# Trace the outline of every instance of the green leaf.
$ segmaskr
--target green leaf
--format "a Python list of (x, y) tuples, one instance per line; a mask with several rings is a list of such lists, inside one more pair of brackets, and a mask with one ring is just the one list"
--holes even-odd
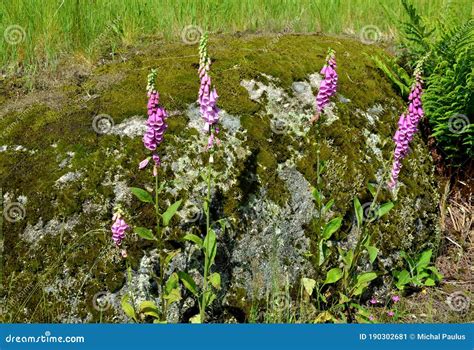
[(431, 278), (427, 278), (424, 283), (425, 286), (435, 286), (435, 281)]
[(323, 207), (322, 210), (322, 214), (326, 213), (327, 212), (331, 209), (334, 204), (334, 199), (329, 200)]
[(375, 196), (377, 191), (375, 185), (369, 182), (368, 185), (369, 192), (371, 193), (374, 198)]
[(168, 294), (172, 292), (172, 290), (173, 290), (179, 287), (179, 277), (177, 273), (175, 272), (171, 274), (166, 283), (165, 288), (165, 294)]
[(342, 304), (346, 303), (350, 301), (350, 298), (348, 297), (344, 294), (340, 292), (339, 291), (340, 298), (338, 303), (341, 304)]
[(199, 237), (197, 235), (191, 234), (187, 234), (182, 238), (185, 240), (187, 240), (195, 243), (200, 248), (204, 247), (203, 246), (203, 240)]
[(214, 231), (215, 230), (210, 229), (204, 240), (203, 245), (206, 254), (209, 260), (209, 265), (210, 267), (213, 263), (216, 255), (217, 242), (216, 244), (216, 235)]
[(124, 312), (127, 316), (131, 318), (137, 322), (137, 319), (135, 311), (133, 307), (129, 302), (129, 296), (130, 295), (126, 294), (122, 297), (121, 304), (122, 308)]
[(153, 317), (158, 319), (160, 318), (159, 314), (160, 312), (158, 308), (153, 301), (144, 301), (140, 304), (139, 308), (139, 312)]
[(322, 199), (322, 195), (320, 193), (317, 188), (313, 187), (312, 190), (312, 194), (315, 201), (318, 206), (318, 208), (321, 204)]
[(205, 302), (205, 308), (206, 308), (213, 303), (213, 302), (216, 298), (216, 296), (213, 292), (209, 291), (206, 293)]
[(344, 254), (341, 249), (339, 252), (342, 257), (342, 259), (346, 267), (348, 268), (352, 265), (353, 255), (353, 251), (354, 250), (350, 249)]
[(357, 224), (360, 228), (363, 222), (363, 209), (358, 198), (356, 197), (354, 197), (354, 205), (355, 213), (357, 220)]
[(395, 205), (391, 202), (388, 202), (383, 204), (378, 208), (377, 213), (376, 217), (377, 216), (379, 218), (388, 213), (394, 206)]
[(328, 222), (325, 226), (323, 230), (322, 237), (324, 240), (328, 240), (332, 235), (334, 233), (341, 227), (342, 222), (342, 218), (340, 217), (336, 217)]
[(373, 263), (375, 260), (378, 254), (378, 249), (374, 246), (367, 246), (366, 248), (368, 252), (369, 256), (369, 259), (370, 263)]
[(145, 190), (144, 190), (140, 188), (133, 187), (129, 189), (131, 190), (131, 191), (140, 201), (148, 203), (154, 203), (152, 195)]
[(172, 290), (167, 294), (163, 297), (168, 301), (169, 306), (175, 302), (179, 302), (177, 301), (181, 300), (181, 296), (180, 292), (178, 288), (176, 288)]
[(351, 294), (351, 296), (358, 296), (362, 294), (364, 290), (367, 286), (366, 284), (356, 284), (354, 287), (354, 289)]
[(144, 227), (135, 227), (134, 230), (135, 233), (142, 238), (148, 240), (156, 240), (156, 239), (151, 230)]
[(319, 243), (319, 251), (320, 249), (319, 258), (319, 266), (320, 266), (324, 263), (331, 253), (331, 251), (327, 245), (324, 240), (320, 240)]
[(401, 290), (402, 289), (405, 287), (403, 286), (407, 284), (410, 282), (411, 278), (409, 273), (407, 270), (403, 270), (395, 273), (395, 276), (398, 280), (396, 284), (397, 288)]
[(168, 208), (162, 215), (163, 224), (164, 226), (168, 226), (170, 221), (177, 211), (181, 204), (182, 200), (178, 200), (178, 201), (169, 206)]
[(324, 284), (331, 284), (336, 282), (342, 278), (343, 274), (342, 270), (339, 268), (332, 268), (332, 269), (328, 271)]
[(193, 295), (197, 296), (198, 294), (197, 287), (195, 282), (191, 276), (185, 272), (178, 272), (178, 275), (183, 284)]
[(367, 283), (377, 278), (377, 274), (374, 272), (366, 272), (368, 273), (364, 273), (357, 276), (357, 283), (361, 284), (363, 283)]
[(425, 271), (418, 273), (416, 276), (417, 279), (420, 280), (421, 280), (428, 277), (430, 274), (428, 272)]
[(427, 250), (422, 253), (421, 254), (417, 262), (416, 269), (418, 271), (420, 271), (424, 269), (428, 266), (431, 259), (432, 254), (432, 250), (430, 249), (428, 250)]
[(426, 268), (431, 271), (435, 280), (437, 281), (441, 281), (443, 277), (443, 275), (438, 271), (436, 267), (432, 266)]
[(139, 311), (142, 312), (147, 309), (157, 310), (158, 312), (158, 308), (153, 301), (144, 301), (140, 304), (139, 309)]
[(309, 296), (311, 296), (314, 290), (315, 284), (316, 286), (316, 282), (314, 279), (306, 278), (302, 278), (302, 284), (306, 292)]
[(353, 296), (357, 296), (362, 294), (365, 289), (366, 289), (370, 282), (370, 281), (374, 280), (377, 276), (378, 275), (374, 272), (366, 272), (368, 273), (364, 273), (357, 276), (357, 283), (355, 284), (353, 292), (351, 293)]
[(221, 277), (219, 273), (214, 272), (208, 277), (210, 283), (214, 288), (219, 290), (221, 285)]

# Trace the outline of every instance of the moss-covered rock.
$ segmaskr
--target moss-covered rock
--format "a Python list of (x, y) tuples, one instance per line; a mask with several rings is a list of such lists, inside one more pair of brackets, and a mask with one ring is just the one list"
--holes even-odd
[[(120, 309), (120, 296), (130, 290), (137, 299), (160, 299), (151, 274), (157, 263), (153, 244), (129, 233), (124, 244), (128, 252), (132, 279), (128, 280), (125, 263), (111, 241), (109, 229), (113, 208), (120, 204), (132, 226), (151, 226), (154, 220), (153, 209), (133, 199), (129, 187), (140, 187), (153, 190), (153, 181), (148, 171), (137, 171), (138, 163), (147, 155), (140, 139), (145, 127), (146, 77), (152, 67), (158, 68), (158, 87), (162, 103), (171, 114), (165, 141), (160, 147), (163, 165), (158, 177), (169, 183), (160, 200), (163, 209), (178, 198), (184, 199), (184, 205), (166, 233), (171, 247), (183, 250), (172, 262), (170, 271), (187, 269), (199, 276), (201, 257), (181, 238), (188, 231), (203, 232), (202, 200), (206, 187), (201, 175), (208, 159), (202, 154), (206, 141), (200, 130), (200, 117), (195, 104), (199, 83), (197, 73), (197, 47), (179, 44), (161, 43), (123, 52), (125, 59), (103, 63), (79, 81), (67, 82), (49, 93), (54, 103), (26, 96), (24, 105), (5, 99), (0, 115), (0, 168), (5, 212), (3, 226), (4, 235), (2, 317), (8, 321), (69, 322), (126, 320)], [(343, 247), (352, 242), (352, 198), (357, 195), (363, 204), (372, 200), (366, 184), (383, 182), (393, 145), (391, 140), (403, 103), (369, 57), (380, 49), (342, 38), (286, 35), (271, 37), (212, 37), (208, 46), (212, 62), (211, 76), (219, 93), (223, 129), (220, 135), (222, 141), (213, 170), (216, 180), (213, 190), (211, 212), (214, 220), (223, 219), (227, 223), (225, 232), (220, 229), (216, 268), (222, 275), (222, 291), (211, 312), (215, 320), (224, 321), (224, 314), (243, 322), (253, 303), (259, 303), (279, 279), (296, 285), (301, 277), (315, 275), (311, 260), (305, 257), (312, 249), (311, 220), (315, 213), (310, 190), (316, 179), (315, 144), (319, 145), (321, 159), (325, 161), (324, 195), (336, 200), (331, 215), (343, 215), (345, 223), (333, 242)], [(397, 263), (399, 249), (416, 251), (437, 244), (437, 192), (432, 163), (426, 146), (418, 136), (404, 165), (392, 212), (371, 226), (375, 243), (381, 250), (381, 256), (374, 268), (387, 272)], [(319, 73), (329, 46), (337, 51), (339, 78), (338, 94), (327, 111), (317, 140), (315, 126), (307, 123), (314, 113), (313, 99), (320, 82)], [(186, 298), (168, 315), (171, 321), (186, 321), (196, 307), (190, 298)], [(392, 195), (383, 189), (380, 200), (390, 200)], [(13, 216), (12, 204), (20, 209), (19, 216)]]

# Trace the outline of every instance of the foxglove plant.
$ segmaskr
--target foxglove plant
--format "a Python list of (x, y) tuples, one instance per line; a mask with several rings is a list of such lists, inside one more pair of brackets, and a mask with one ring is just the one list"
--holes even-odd
[(338, 217), (323, 225), (322, 219), (324, 214), (329, 211), (334, 203), (334, 200), (331, 199), (324, 203), (325, 199), (322, 193), (321, 176), (324, 170), (324, 162), (320, 160), (320, 127), (319, 118), (330, 98), (336, 93), (337, 87), (337, 79), (335, 55), (335, 51), (329, 48), (327, 53), (326, 62), (321, 71), (325, 79), (321, 83), (320, 88), (316, 97), (316, 112), (311, 122), (316, 122), (316, 139), (315, 143), (316, 161), (316, 185), (312, 190), (313, 195), (317, 210), (317, 217), (314, 226), (318, 245), (322, 248), (317, 250), (316, 261), (316, 266), (322, 266), (325, 260), (324, 254), (321, 254), (326, 246), (326, 242), (330, 237), (324, 235), (323, 230), (328, 225), (332, 226), (336, 224), (338, 230), (341, 223), (342, 218)]
[(199, 314), (194, 316), (190, 321), (202, 324), (205, 320), (205, 310), (215, 299), (216, 295), (209, 286), (210, 285), (215, 289), (220, 289), (220, 275), (215, 272), (211, 274), (211, 268), (214, 263), (217, 249), (216, 234), (211, 225), (210, 209), (211, 203), (212, 171), (212, 166), (215, 147), (221, 143), (217, 137), (219, 130), (217, 125), (219, 120), (219, 110), (217, 107), (217, 101), (218, 97), (216, 89), (212, 87), (209, 72), (211, 62), (207, 52), (207, 45), (208, 35), (206, 32), (201, 38), (199, 48), (200, 63), (198, 73), (200, 80), (200, 85), (198, 97), (198, 102), (200, 106), (200, 112), (204, 122), (203, 130), (208, 136), (208, 140), (206, 149), (209, 155), (207, 169), (207, 196), (204, 202), (204, 209), (206, 217), (206, 235), (204, 240), (193, 234), (188, 234), (183, 238), (194, 243), (199, 250), (203, 251), (204, 255), (203, 283), (201, 292), (198, 293), (197, 286), (192, 277), (185, 273), (181, 272), (180, 277), (186, 288), (198, 298), (199, 310)]
[[(140, 306), (140, 311), (147, 315), (153, 316), (158, 322), (166, 322), (167, 310), (172, 303), (178, 301), (181, 297), (179, 291), (178, 280), (178, 275), (174, 272), (166, 282), (165, 277), (169, 262), (177, 253), (177, 251), (168, 252), (165, 248), (165, 238), (163, 234), (163, 228), (169, 225), (172, 218), (177, 211), (182, 201), (179, 200), (168, 207), (164, 213), (160, 213), (159, 202), (159, 196), (167, 183), (163, 182), (159, 186), (158, 173), (158, 169), (161, 163), (161, 159), (157, 152), (157, 148), (164, 141), (164, 134), (167, 127), (166, 121), (167, 115), (166, 110), (159, 105), (159, 95), (155, 85), (157, 74), (156, 70), (152, 70), (148, 77), (147, 91), (148, 99), (148, 118), (146, 124), (147, 128), (143, 138), (143, 143), (146, 149), (152, 152), (150, 156), (140, 162), (139, 169), (145, 169), (150, 161), (154, 161), (152, 174), (155, 179), (155, 194), (154, 198), (150, 193), (143, 189), (139, 188), (131, 188), (131, 191), (140, 201), (153, 204), (155, 209), (156, 223), (155, 231), (142, 227), (136, 227), (134, 231), (139, 236), (147, 240), (151, 240), (156, 242), (159, 259), (159, 276), (155, 276), (159, 283), (161, 300), (160, 308), (156, 307), (153, 301), (144, 301)], [(138, 320), (134, 309), (125, 298), (122, 302), (122, 306), (125, 312), (133, 319)]]
[(424, 114), (421, 99), (423, 92), (423, 82), (422, 77), (421, 67), (420, 63), (414, 71), (415, 80), (408, 98), (409, 100), (408, 110), (401, 114), (398, 124), (398, 128), (393, 139), (395, 142), (395, 148), (393, 156), (393, 162), (390, 180), (388, 184), (389, 188), (393, 190), (396, 186), (402, 165), (402, 161), (407, 155), (409, 151), (409, 145), (417, 131), (418, 124)]
[(160, 158), (156, 151), (158, 146), (160, 145), (164, 138), (164, 133), (167, 128), (166, 120), (167, 116), (166, 110), (159, 105), (159, 95), (155, 88), (155, 82), (157, 73), (156, 70), (152, 70), (148, 77), (147, 91), (148, 99), (149, 97), (147, 108), (148, 112), (147, 129), (143, 137), (144, 146), (149, 150), (153, 152), (151, 156), (140, 162), (139, 169), (143, 169), (148, 165), (150, 158), (154, 161), (153, 172), (153, 176), (157, 177), (157, 170), (160, 165)]
[(335, 51), (329, 48), (328, 53), (326, 59), (326, 63), (323, 67), (320, 73), (324, 76), (324, 78), (321, 83), (316, 99), (317, 115), (318, 117), (323, 112), (331, 97), (335, 95), (337, 89), (338, 75), (336, 71), (337, 66), (335, 56)]

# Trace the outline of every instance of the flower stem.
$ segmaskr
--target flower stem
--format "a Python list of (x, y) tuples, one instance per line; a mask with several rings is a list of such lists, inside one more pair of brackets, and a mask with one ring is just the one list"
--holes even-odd
[[(209, 267), (210, 258), (208, 254), (209, 250), (209, 240), (210, 239), (205, 239), (206, 245), (204, 248), (204, 257), (205, 261), (204, 266), (204, 272), (203, 283), (202, 298), (200, 308), (200, 319), (201, 323), (204, 323), (205, 317), (205, 312), (206, 300), (208, 285), (208, 276), (210, 265)], [(212, 150), (211, 150), (209, 159), (208, 164), (207, 191), (206, 206), (206, 238), (208, 238), (209, 233), (210, 229), (210, 215), (211, 195), (212, 167), (211, 169)]]
[(156, 238), (158, 252), (160, 271), (158, 278), (161, 290), (160, 296), (161, 304), (161, 311), (162, 321), (166, 321), (167, 311), (167, 307), (164, 293), (165, 287), (165, 280), (164, 276), (165, 272), (164, 260), (164, 247), (161, 227), (160, 226), (160, 217), (158, 200), (159, 198), (159, 189), (158, 174), (155, 177), (155, 206), (156, 222), (156, 226), (157, 240)]
[(318, 194), (317, 207), (316, 228), (315, 226), (316, 232), (316, 245), (317, 243), (316, 250), (316, 276), (318, 277), (320, 273), (319, 263), (321, 258), (320, 254), (320, 250), (319, 245), (320, 247), (322, 237), (321, 236), (321, 222), (322, 218), (321, 207), (321, 194), (320, 177), (321, 173), (320, 160), (320, 125), (319, 120), (316, 123), (316, 138), (315, 142), (316, 142), (315, 146), (316, 150), (316, 177), (317, 175), (316, 184), (316, 189)]

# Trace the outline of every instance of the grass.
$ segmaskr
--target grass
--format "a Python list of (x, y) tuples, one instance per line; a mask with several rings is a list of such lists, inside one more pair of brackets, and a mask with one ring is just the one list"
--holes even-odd
[[(131, 44), (147, 35), (158, 35), (170, 40), (179, 40), (185, 27), (192, 25), (213, 32), (233, 33), (239, 31), (262, 32), (321, 32), (331, 34), (349, 33), (359, 35), (365, 26), (376, 26), (382, 35), (395, 36), (397, 21), (404, 13), (399, 0), (283, 0), (147, 0), (41, 0), (5, 0), (0, 3), (0, 61), (3, 72), (24, 72), (33, 73), (40, 67), (54, 67), (62, 54), (80, 55), (93, 59), (103, 51), (113, 52), (121, 45)], [(421, 14), (433, 20), (449, 6), (458, 13), (461, 18), (469, 18), (470, 0), (413, 0)]]

